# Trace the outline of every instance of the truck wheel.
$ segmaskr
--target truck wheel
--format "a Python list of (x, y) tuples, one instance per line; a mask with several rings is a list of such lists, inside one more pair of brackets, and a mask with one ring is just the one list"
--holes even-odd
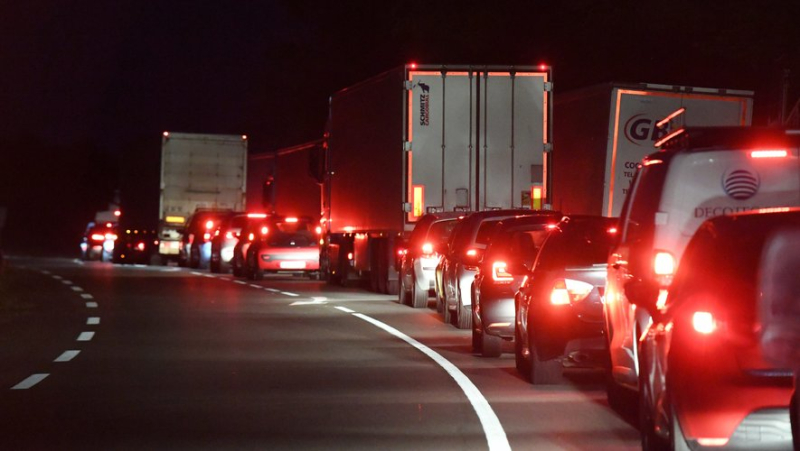
[(446, 324), (452, 324), (453, 320), (452, 318), (452, 314), (448, 307), (446, 301), (443, 306), (442, 314), (443, 318), (443, 322)]
[(428, 301), (428, 290), (420, 289), (417, 282), (416, 277), (412, 277), (412, 285), (411, 289), (412, 293), (413, 307), (416, 308), (420, 308), (427, 307)]
[(189, 263), (189, 267), (195, 269), (199, 268), (200, 266), (200, 253), (199, 248), (194, 248), (193, 246), (190, 256)]

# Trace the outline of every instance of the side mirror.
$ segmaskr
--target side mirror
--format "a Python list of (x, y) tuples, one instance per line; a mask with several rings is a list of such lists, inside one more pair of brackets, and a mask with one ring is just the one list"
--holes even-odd
[(637, 306), (645, 309), (652, 315), (659, 312), (656, 306), (659, 293), (659, 287), (655, 282), (642, 280), (631, 280), (624, 284), (624, 292), (629, 302)]

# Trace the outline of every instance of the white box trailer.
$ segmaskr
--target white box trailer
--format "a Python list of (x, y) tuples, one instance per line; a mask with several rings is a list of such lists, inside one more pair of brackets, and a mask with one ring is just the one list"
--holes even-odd
[(655, 124), (674, 113), (684, 110), (672, 120), (673, 125), (690, 126), (750, 126), (752, 119), (753, 91), (747, 91), (650, 84), (631, 84), (609, 83), (558, 95), (554, 107), (554, 115), (558, 118), (554, 124), (555, 144), (552, 166), (552, 191), (553, 207), (566, 213), (599, 215), (618, 217), (637, 165), (643, 157), (655, 151), (654, 143), (668, 133), (670, 127), (658, 128)]
[(198, 209), (243, 211), (245, 206), (246, 192), (247, 136), (243, 135), (223, 135), (165, 132), (162, 138), (159, 226), (159, 253), (162, 258), (174, 259), (178, 256), (181, 231), (190, 216)]
[(314, 165), (319, 171), (318, 181), (323, 182), (323, 222), (326, 234), (321, 253), (322, 269), (331, 282), (368, 276), (373, 290), (394, 294), (397, 289), (397, 273), (394, 266), (397, 240), (409, 234), (418, 219), (430, 211), (472, 211), (508, 208), (544, 208), (547, 203), (547, 155), (551, 148), (551, 104), (552, 84), (550, 68), (545, 66), (469, 66), (405, 65), (338, 92), (331, 97), (324, 158), (318, 157)]

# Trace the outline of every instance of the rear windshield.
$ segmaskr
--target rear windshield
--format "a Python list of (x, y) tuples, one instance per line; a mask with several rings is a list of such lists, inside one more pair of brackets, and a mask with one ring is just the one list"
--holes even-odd
[(282, 222), (274, 223), (273, 227), (277, 229), (278, 231), (286, 233), (303, 232), (311, 232), (313, 228), (311, 223), (306, 221), (301, 221), (297, 222)]
[(266, 240), (267, 245), (271, 247), (310, 247), (315, 245), (315, 241), (313, 235), (307, 231), (302, 231), (294, 233), (275, 232), (271, 232), (268, 236)]
[(427, 241), (433, 243), (447, 242), (451, 234), (457, 225), (458, 222), (455, 218), (451, 220), (436, 221), (438, 222), (433, 223), (427, 235)]
[(562, 269), (568, 267), (578, 267), (591, 266), (597, 264), (605, 264), (608, 258), (608, 254), (614, 242), (614, 235), (610, 233), (606, 225), (578, 225), (562, 229), (557, 229), (551, 233), (543, 245), (537, 260), (537, 267), (549, 270)]
[(484, 221), (480, 226), (474, 243), (488, 245), (492, 238), (497, 225), (500, 221), (500, 219), (495, 220), (490, 220)]
[(487, 258), (492, 259), (505, 258), (521, 262), (528, 267), (532, 265), (539, 249), (547, 236), (548, 231), (543, 224), (537, 228), (532, 230), (516, 230), (496, 235), (487, 250)]

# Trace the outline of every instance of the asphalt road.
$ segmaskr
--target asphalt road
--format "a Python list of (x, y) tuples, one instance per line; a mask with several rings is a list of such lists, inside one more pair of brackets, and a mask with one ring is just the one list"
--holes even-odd
[(59, 259), (15, 259), (11, 261), (25, 291), (23, 311), (0, 320), (0, 449), (460, 449), (528, 449), (607, 450), (638, 449), (639, 439), (631, 415), (618, 413), (608, 408), (600, 374), (576, 374), (566, 385), (535, 388), (516, 375), (512, 353), (488, 360), (470, 353), (470, 334), (442, 323), (433, 309), (414, 309), (398, 304), (395, 298), (355, 289), (338, 288), (292, 276), (270, 277), (257, 283), (175, 267), (135, 267)]

